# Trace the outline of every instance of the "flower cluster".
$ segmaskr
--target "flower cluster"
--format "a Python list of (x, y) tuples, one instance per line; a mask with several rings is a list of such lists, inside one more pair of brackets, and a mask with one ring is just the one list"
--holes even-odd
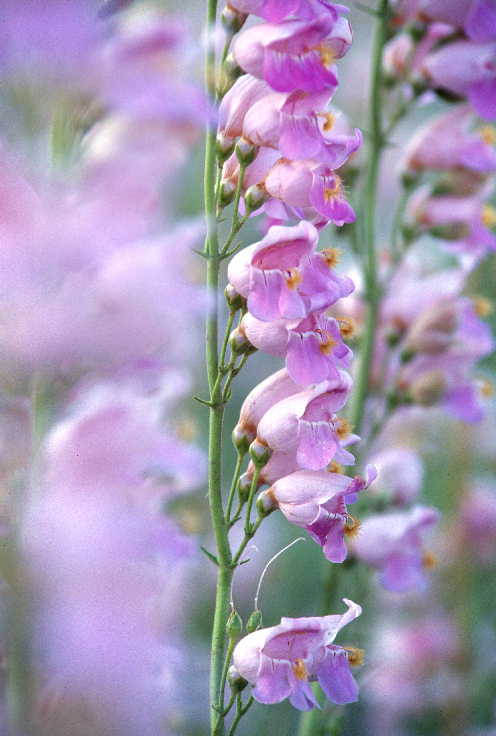
[[(238, 485), (241, 498), (265, 486), (256, 501), (260, 519), (278, 508), (288, 521), (307, 530), (331, 562), (342, 562), (347, 556), (346, 538), (354, 535), (360, 525), (347, 508), (375, 478), (375, 469), (368, 467), (365, 478), (344, 475), (342, 465), (354, 464), (355, 458), (347, 448), (360, 439), (340, 414), (353, 384), (348, 373), (353, 355), (345, 340), (353, 334), (353, 321), (330, 315), (329, 310), (355, 289), (352, 281), (335, 270), (340, 256), (337, 249), (318, 250), (319, 228), (331, 221), (338, 225), (354, 221), (354, 213), (344, 198), (341, 181), (335, 172), (361, 144), (361, 133), (349, 130), (327, 106), (337, 86), (335, 61), (346, 52), (352, 36), (342, 8), (327, 2), (285, 3), (236, 2), (227, 7), (230, 19), (238, 13), (257, 13), (269, 21), (242, 31), (234, 40), (234, 57), (245, 74), (237, 80), (221, 101), (217, 144), (225, 159), (221, 182), (222, 190), (243, 192), (247, 212), (258, 211), (261, 203), (273, 222), (262, 239), (237, 253), (228, 266), (228, 299), (241, 298), (245, 312), (231, 339), (240, 350), (243, 343), (285, 360), (285, 367), (257, 385), (245, 399), (232, 437), (241, 457), (249, 450), (251, 460)], [(254, 686), (253, 696), (262, 703), (276, 703), (288, 697), (296, 708), (307, 711), (317, 704), (308, 682), (318, 680), (330, 701), (342, 704), (358, 699), (358, 687), (350, 672), (350, 664), (360, 664), (358, 652), (331, 644), (339, 628), (361, 612), (357, 605), (347, 601), (350, 611), (343, 616), (282, 620), (279, 626), (258, 630), (241, 640), (233, 653), (236, 672)], [(290, 218), (300, 220), (294, 225), (281, 224)]]
[(233, 45), (234, 60), (245, 74), (238, 78), (222, 100), (219, 112), (218, 150), (225, 162), (222, 174), (222, 186), (227, 195), (239, 187), (244, 194), (247, 211), (257, 210), (262, 206), (271, 219), (281, 222), (303, 218), (321, 227), (330, 221), (339, 226), (354, 221), (355, 214), (346, 199), (342, 180), (336, 172), (362, 144), (359, 130), (352, 130), (338, 111), (327, 108), (338, 85), (336, 61), (346, 53), (352, 41), (351, 30), (342, 7), (328, 2), (305, 0), (301, 2), (285, 3), (235, 2), (227, 6), (229, 19), (237, 18), (237, 28), (243, 24), (247, 13), (253, 13), (271, 21), (254, 25), (238, 34)]

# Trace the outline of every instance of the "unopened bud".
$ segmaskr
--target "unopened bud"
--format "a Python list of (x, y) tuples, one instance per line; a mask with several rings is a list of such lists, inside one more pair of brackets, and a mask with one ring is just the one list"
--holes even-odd
[(220, 188), (219, 201), (222, 206), (226, 206), (232, 202), (235, 196), (236, 188), (235, 184), (231, 180), (227, 179), (223, 181), (222, 180)]
[(239, 614), (236, 610), (232, 610), (227, 621), (226, 630), (228, 637), (232, 640), (238, 639), (241, 635), (243, 630), (243, 622)]
[(403, 350), (402, 350), (400, 355), (400, 359), (403, 364), (409, 363), (415, 356), (416, 352), (412, 347), (408, 347)]
[(224, 8), (221, 14), (221, 20), (224, 27), (229, 33), (233, 35), (241, 29), (247, 18), (247, 14), (242, 13), (227, 4)]
[(264, 443), (257, 438), (251, 443), (249, 450), (250, 456), (254, 465), (259, 468), (260, 468), (266, 465), (272, 454), (272, 450)]
[(245, 454), (248, 452), (250, 444), (254, 439), (254, 432), (249, 430), (245, 427), (239, 424), (233, 429), (232, 435), (232, 439), (233, 443), (236, 448), (240, 453)]
[(248, 620), (246, 625), (246, 629), (248, 633), (252, 633), (262, 627), (262, 613), (259, 609), (251, 613)]
[(229, 668), (227, 677), (231, 690), (234, 692), (240, 692), (245, 689), (248, 684), (248, 681), (242, 677), (236, 667), (233, 665)]
[(220, 162), (223, 163), (231, 156), (234, 150), (236, 141), (235, 139), (225, 135), (221, 130), (217, 135), (216, 141), (216, 145), (217, 155)]
[(414, 188), (418, 182), (420, 177), (418, 173), (411, 170), (407, 170), (402, 173), (401, 179), (403, 187), (408, 190)]
[(412, 23), (407, 27), (407, 31), (414, 42), (417, 43), (422, 40), (425, 35), (427, 28), (426, 24), (420, 23)]
[(425, 373), (415, 380), (411, 386), (411, 395), (415, 403), (427, 407), (433, 406), (439, 402), (445, 392), (446, 384), (443, 374), (438, 371), (431, 371)]
[(248, 354), (256, 351), (256, 349), (249, 341), (242, 327), (236, 327), (231, 333), (229, 339), (229, 344), (233, 353), (237, 355)]
[(253, 212), (257, 210), (263, 205), (267, 198), (267, 195), (264, 188), (261, 184), (256, 184), (249, 187), (246, 192), (244, 198), (246, 208), (249, 213)]
[(242, 164), (246, 166), (252, 163), (256, 157), (258, 152), (258, 147), (253, 144), (249, 141), (244, 138), (240, 138), (235, 146), (235, 151), (238, 161)]
[(391, 330), (386, 333), (385, 339), (389, 347), (393, 348), (397, 346), (402, 338), (401, 333), (396, 330)]
[(243, 70), (241, 68), (237, 63), (233, 55), (229, 54), (226, 58), (224, 62), (223, 66), (225, 73), (228, 77), (234, 81), (243, 74)]
[(245, 472), (240, 478), (238, 484), (238, 494), (240, 501), (246, 502), (249, 496), (252, 483), (252, 476)]
[(244, 297), (236, 291), (236, 290), (231, 284), (227, 284), (224, 292), (226, 301), (230, 309), (230, 311), (234, 312), (244, 308), (246, 304), (246, 301)]
[(270, 491), (263, 491), (258, 497), (256, 504), (257, 510), (260, 517), (265, 517), (269, 515), (277, 509), (277, 505), (273, 496)]

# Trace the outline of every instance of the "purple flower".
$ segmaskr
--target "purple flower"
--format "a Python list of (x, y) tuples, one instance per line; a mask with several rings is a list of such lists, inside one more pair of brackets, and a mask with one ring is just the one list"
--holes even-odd
[(389, 502), (399, 506), (406, 506), (416, 499), (421, 490), (424, 472), (423, 463), (416, 452), (402, 447), (393, 446), (373, 455), (371, 462), (378, 471), (378, 480), (371, 484), (369, 493), (378, 494)]
[(253, 685), (253, 696), (260, 702), (266, 704), (277, 703), (289, 697), (291, 704), (300, 710), (311, 710), (317, 703), (308, 682), (318, 681), (326, 696), (330, 701), (340, 705), (358, 700), (358, 686), (350, 671), (350, 663), (356, 650), (350, 652), (342, 647), (332, 643), (340, 630), (361, 614), (361, 607), (351, 601), (343, 599), (348, 608), (346, 614), (293, 619), (284, 617), (279, 625), (251, 633), (238, 643), (233, 654), (234, 665), (241, 676)]
[(337, 563), (343, 562), (347, 557), (346, 537), (352, 538), (360, 531), (360, 523), (347, 513), (347, 505), (356, 502), (358, 493), (368, 487), (376, 478), (375, 468), (367, 466), (365, 478), (358, 476), (352, 478), (335, 472), (300, 470), (280, 478), (266, 491), (259, 496), (259, 503), (268, 509), (276, 507), (282, 512), (288, 521), (306, 529), (314, 540), (322, 546), (324, 554), (328, 560)]
[(281, 319), (294, 320), (305, 318), (310, 312), (327, 308), (341, 297), (350, 292), (352, 288), (350, 280), (337, 277), (329, 266), (324, 255), (315, 253), (318, 236), (317, 230), (308, 222), (302, 221), (294, 227), (272, 226), (261, 241), (244, 249), (231, 260), (228, 270), (229, 281), (238, 292), (247, 298), (249, 311), (256, 318), (268, 322)]
[(312, 92), (336, 89), (338, 81), (333, 69), (334, 61), (345, 54), (352, 40), (349, 22), (330, 12), (307, 21), (290, 20), (277, 24), (259, 24), (239, 34), (234, 44), (234, 57), (243, 70), (265, 81), (277, 92), (290, 92), (297, 90)]
[(432, 19), (444, 22), (456, 27), (463, 29), (472, 41), (481, 42), (496, 40), (496, 8), (492, 0), (451, 0), (448, 4), (443, 0), (424, 0), (422, 4), (422, 13)]
[[(257, 431), (257, 439), (273, 451), (289, 453), (295, 451), (300, 467), (318, 470), (326, 466), (333, 458), (340, 447), (340, 440), (350, 435), (350, 426), (334, 414), (343, 407), (351, 387), (351, 378), (344, 372), (340, 372), (335, 379), (323, 382), (286, 398), (273, 405), (264, 415), (259, 423)], [(348, 454), (341, 448), (342, 454)]]
[(440, 518), (440, 514), (436, 509), (422, 506), (416, 506), (410, 510), (378, 515), (367, 518), (363, 523), (359, 535), (353, 540), (353, 550), (359, 559), (380, 571), (380, 582), (386, 589), (396, 592), (403, 592), (415, 589), (424, 589), (427, 583), (426, 570), (432, 565), (433, 557), (423, 549), (423, 537), (430, 531)]

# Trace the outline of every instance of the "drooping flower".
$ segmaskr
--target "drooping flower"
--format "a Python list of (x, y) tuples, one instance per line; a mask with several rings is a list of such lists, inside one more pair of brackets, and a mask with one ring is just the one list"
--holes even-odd
[(260, 493), (259, 502), (262, 509), (278, 508), (290, 522), (306, 529), (314, 540), (322, 546), (324, 554), (328, 560), (337, 563), (343, 562), (347, 555), (346, 538), (353, 538), (360, 529), (360, 523), (347, 512), (347, 504), (352, 504), (357, 500), (358, 494), (377, 478), (375, 468), (367, 466), (365, 478), (356, 475), (354, 479), (336, 472), (300, 470), (279, 479), (267, 490)]
[(253, 695), (259, 702), (267, 704), (277, 703), (289, 697), (292, 705), (300, 710), (309, 710), (317, 704), (309, 683), (317, 680), (329, 701), (340, 705), (358, 700), (358, 686), (349, 669), (354, 652), (332, 643), (340, 629), (362, 614), (360, 606), (346, 599), (342, 599), (349, 609), (345, 614), (302, 618), (283, 618), (279, 625), (254, 632), (243, 638), (235, 648), (233, 656), (234, 665), (239, 674), (253, 685)]
[(334, 414), (343, 407), (351, 387), (351, 378), (344, 372), (340, 372), (337, 378), (316, 385), (280, 401), (265, 413), (257, 428), (257, 440), (263, 445), (267, 446), (274, 452), (296, 452), (297, 460), (301, 467), (316, 470), (323, 468), (332, 460), (339, 449), (343, 455), (348, 455), (341, 445), (340, 439), (350, 435), (350, 428)]
[(353, 540), (353, 550), (358, 558), (380, 571), (380, 582), (386, 589), (396, 592), (403, 592), (416, 589), (424, 589), (427, 583), (426, 570), (431, 567), (434, 559), (430, 553), (425, 551), (423, 545), (423, 538), (434, 526), (441, 516), (436, 509), (423, 506), (415, 506), (410, 510), (383, 514), (369, 517), (363, 522), (360, 535)]
[(351, 290), (349, 279), (337, 276), (323, 261), (325, 257), (315, 253), (318, 236), (316, 229), (308, 222), (302, 221), (294, 227), (272, 226), (263, 240), (244, 249), (233, 258), (229, 265), (228, 272), (229, 281), (236, 291), (247, 298), (249, 312), (255, 317), (264, 321), (304, 319), (311, 311), (325, 309)]
[(307, 21), (291, 20), (276, 24), (265, 23), (256, 25), (240, 33), (234, 44), (233, 50), (236, 61), (244, 71), (266, 81), (275, 90), (281, 92), (290, 92), (297, 90), (316, 92), (337, 87), (337, 79), (334, 69), (334, 61), (345, 54), (352, 41), (350, 27), (348, 21), (331, 12)]

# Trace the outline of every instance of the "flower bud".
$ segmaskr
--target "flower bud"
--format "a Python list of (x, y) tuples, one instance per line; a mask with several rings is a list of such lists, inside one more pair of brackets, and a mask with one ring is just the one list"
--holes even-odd
[(218, 158), (221, 163), (224, 163), (232, 154), (234, 150), (236, 141), (232, 138), (226, 135), (220, 130), (217, 135), (216, 142), (216, 149)]
[(248, 620), (246, 625), (246, 629), (248, 633), (252, 633), (262, 627), (262, 613), (259, 609), (251, 613)]
[(255, 467), (260, 468), (266, 465), (272, 454), (272, 450), (264, 443), (257, 438), (251, 443), (249, 450), (250, 456)]
[(267, 195), (264, 187), (260, 184), (256, 184), (249, 187), (246, 192), (244, 198), (246, 208), (249, 213), (253, 212), (259, 209), (267, 199)]
[(248, 681), (242, 677), (235, 666), (231, 665), (229, 669), (227, 678), (232, 691), (235, 692), (241, 692), (248, 685)]
[(231, 180), (227, 179), (221, 182), (219, 199), (221, 206), (226, 206), (232, 202), (235, 196), (236, 188), (235, 184)]
[(229, 339), (229, 344), (232, 351), (235, 355), (249, 354), (256, 351), (256, 349), (248, 340), (244, 331), (241, 327), (236, 327), (231, 333)]
[(404, 171), (401, 177), (403, 188), (409, 190), (414, 188), (418, 182), (420, 177), (418, 173), (412, 170)]
[(252, 483), (252, 477), (248, 473), (244, 473), (240, 478), (238, 484), (238, 494), (241, 501), (246, 502), (249, 496)]
[(269, 491), (263, 491), (258, 497), (256, 504), (257, 510), (260, 517), (265, 517), (269, 515), (277, 509), (277, 505), (273, 496)]
[(258, 152), (258, 147), (253, 144), (249, 141), (244, 138), (240, 138), (235, 146), (235, 150), (236, 156), (238, 160), (242, 165), (246, 166), (252, 163), (256, 157)]
[(411, 386), (411, 394), (414, 402), (422, 406), (428, 407), (436, 405), (444, 394), (446, 386), (445, 380), (443, 374), (438, 371), (431, 371), (425, 373), (415, 380)]
[(232, 436), (232, 440), (234, 445), (239, 453), (245, 454), (248, 452), (250, 444), (254, 439), (254, 432), (249, 430), (245, 427), (239, 424), (233, 429)]
[(244, 308), (246, 304), (246, 299), (238, 293), (234, 287), (230, 284), (228, 284), (225, 289), (225, 295), (226, 301), (231, 311), (237, 311)]
[(226, 632), (230, 640), (238, 639), (241, 635), (243, 630), (243, 622), (240, 616), (236, 610), (232, 610), (227, 621), (226, 628)]
[(221, 21), (225, 29), (232, 35), (238, 32), (244, 24), (248, 16), (245, 14), (240, 12), (228, 4), (224, 8), (221, 14)]
[(237, 63), (233, 55), (229, 54), (226, 58), (223, 65), (225, 73), (233, 82), (240, 76), (243, 74), (243, 70), (241, 68)]

